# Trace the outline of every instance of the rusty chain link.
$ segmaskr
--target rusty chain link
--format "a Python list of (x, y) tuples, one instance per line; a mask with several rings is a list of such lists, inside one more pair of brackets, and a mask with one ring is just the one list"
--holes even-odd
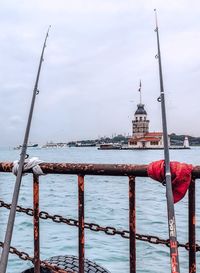
[[(93, 223), (84, 223), (84, 228), (88, 229), (92, 231), (98, 232), (100, 231), (112, 236), (115, 235), (119, 235), (124, 238), (129, 239), (130, 237), (130, 232), (127, 230), (117, 230), (116, 228), (108, 226), (106, 227), (101, 227), (100, 225)], [(59, 223), (64, 223), (71, 226), (76, 226), (78, 228), (79, 224), (78, 220), (73, 219), (69, 218), (65, 218), (60, 215), (54, 214), (56, 215), (51, 215), (44, 211), (39, 212), (39, 217), (44, 220), (50, 219), (54, 222)], [(151, 235), (137, 234), (136, 235), (136, 239), (141, 241), (148, 242), (152, 244), (160, 244), (165, 245), (169, 247), (170, 246), (169, 239), (162, 239), (156, 236)], [(24, 208), (18, 205), (16, 211), (24, 213), (30, 216), (33, 216), (33, 209), (29, 208)], [(0, 207), (4, 207), (10, 210), (11, 204), (5, 203), (4, 201), (0, 200)], [(179, 247), (186, 248), (184, 249), (189, 250), (189, 244), (187, 243), (185, 244), (177, 242)], [(200, 251), (200, 245), (196, 244), (196, 252)]]
[(46, 261), (40, 261), (40, 265), (44, 268), (46, 268), (52, 270), (53, 272), (64, 273), (73, 273), (73, 271), (69, 270), (71, 271), (68, 271), (64, 270), (59, 267), (55, 265), (51, 265)]
[[(16, 249), (17, 248), (11, 246), (9, 251), (11, 254), (15, 254), (16, 255), (22, 260), (27, 261), (32, 261), (30, 262), (34, 263), (34, 258), (29, 256), (29, 254), (23, 251), (20, 251)], [(53, 272), (63, 273), (67, 273), (68, 272), (60, 268), (59, 267), (54, 265), (50, 265), (47, 261), (40, 261), (40, 263), (41, 267), (49, 269), (55, 271)], [(0, 247), (3, 248), (3, 242), (0, 242)], [(72, 273), (72, 271), (68, 271), (69, 272), (68, 273)]]
[[(33, 262), (34, 259), (27, 254), (27, 253), (23, 251), (21, 252), (16, 249), (16, 248), (11, 246), (10, 249), (10, 251), (8, 251), (12, 254), (15, 254), (21, 259), (25, 261), (28, 260), (32, 262)], [(3, 242), (0, 242), (0, 247), (3, 248)]]

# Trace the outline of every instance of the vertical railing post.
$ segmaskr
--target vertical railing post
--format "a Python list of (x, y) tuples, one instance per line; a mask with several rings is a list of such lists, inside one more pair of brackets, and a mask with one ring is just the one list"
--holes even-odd
[(196, 237), (195, 230), (196, 224), (195, 205), (195, 179), (192, 179), (190, 184), (189, 191), (189, 213), (188, 211), (189, 217), (188, 215), (189, 219), (189, 273), (196, 273)]
[(84, 176), (80, 175), (78, 177), (78, 210), (79, 216), (78, 214), (79, 222), (79, 260), (79, 273), (84, 273)]
[(39, 178), (37, 175), (33, 175), (33, 215), (34, 233), (34, 273), (40, 273), (40, 249), (39, 230)]
[(136, 211), (135, 192), (135, 177), (131, 176), (129, 178), (129, 222), (130, 238), (129, 242), (130, 248), (129, 253), (130, 251), (130, 273), (136, 273)]

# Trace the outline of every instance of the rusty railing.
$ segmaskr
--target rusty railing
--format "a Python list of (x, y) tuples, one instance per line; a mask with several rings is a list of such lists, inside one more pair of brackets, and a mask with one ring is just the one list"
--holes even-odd
[[(79, 231), (78, 235), (79, 251), (79, 273), (84, 273), (84, 247), (85, 243), (84, 236), (84, 229), (86, 228), (95, 231), (101, 231), (111, 235), (119, 235), (129, 240), (130, 268), (130, 273), (136, 273), (136, 240), (146, 241), (155, 244), (164, 244), (169, 246), (169, 240), (160, 239), (159, 237), (155, 236), (136, 234), (136, 222), (135, 185), (136, 177), (148, 177), (147, 170), (147, 165), (110, 164), (79, 164), (57, 163), (43, 163), (39, 165), (45, 174), (72, 174), (78, 176), (78, 220), (64, 218), (58, 214), (53, 216), (45, 212), (39, 210), (39, 177), (33, 174), (33, 209), (27, 208), (17, 207), (17, 211), (25, 213), (33, 217), (34, 229), (34, 258), (30, 257), (26, 252), (21, 252), (13, 247), (10, 248), (10, 252), (17, 254), (22, 260), (31, 260), (34, 264), (34, 273), (40, 273), (40, 266), (41, 266), (51, 269), (55, 272), (66, 272), (66, 271), (50, 265), (46, 262), (40, 260), (39, 219), (50, 219), (55, 222), (59, 222), (78, 227)], [(126, 176), (129, 180), (129, 194), (127, 194), (129, 199), (129, 230), (118, 230), (113, 227), (102, 227), (97, 224), (91, 223), (85, 223), (84, 218), (84, 177), (87, 175), (116, 176)], [(184, 248), (189, 251), (189, 273), (196, 273), (196, 252), (200, 250), (200, 246), (196, 244), (195, 230), (196, 226), (195, 217), (195, 180), (200, 177), (200, 166), (193, 167), (192, 176), (192, 180), (189, 188), (188, 201), (188, 243), (182, 244), (178, 242), (178, 246)], [(0, 162), (0, 172), (12, 172), (13, 163), (9, 162)], [(0, 200), (0, 207), (4, 207), (10, 210), (10, 204), (6, 204), (4, 201)], [(3, 243), (0, 241), (0, 247), (3, 247)], [(28, 173), (32, 173), (31, 169)]]

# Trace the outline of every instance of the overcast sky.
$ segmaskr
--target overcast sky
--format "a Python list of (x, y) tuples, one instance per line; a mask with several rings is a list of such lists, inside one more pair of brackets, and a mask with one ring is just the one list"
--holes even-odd
[(139, 100), (138, 84), (141, 78), (143, 99), (150, 121), (150, 131), (161, 131), (161, 119), (160, 104), (156, 101), (160, 91), (159, 86), (158, 65), (155, 56), (157, 52), (154, 14), (153, 10), (156, 6), (158, 11), (164, 82), (166, 97), (168, 128), (169, 133), (188, 134), (195, 136), (200, 136), (200, 109), (199, 105), (200, 97), (199, 87), (200, 77), (200, 2), (180, 0), (157, 1), (143, 0), (138, 1), (118, 0), (59, 0), (53, 1), (45, 0), (0, 0), (0, 108), (0, 121), (1, 125), (0, 144), (13, 145), (22, 143), (35, 79), (42, 45), (48, 25), (52, 25), (45, 54), (39, 85), (40, 93), (36, 101), (32, 126), (29, 141), (41, 143), (48, 141), (66, 141), (82, 139), (88, 139), (115, 134), (131, 134), (132, 128), (131, 122)]

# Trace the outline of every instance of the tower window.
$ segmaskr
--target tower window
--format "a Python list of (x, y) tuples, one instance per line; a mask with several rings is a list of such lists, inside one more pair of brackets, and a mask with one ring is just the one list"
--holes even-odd
[(146, 121), (146, 117), (144, 117), (145, 122)]
[(142, 117), (140, 117), (140, 121), (142, 121)]
[(130, 144), (133, 145), (137, 145), (137, 141), (131, 141)]
[(158, 141), (151, 141), (150, 144), (153, 145), (158, 145)]

